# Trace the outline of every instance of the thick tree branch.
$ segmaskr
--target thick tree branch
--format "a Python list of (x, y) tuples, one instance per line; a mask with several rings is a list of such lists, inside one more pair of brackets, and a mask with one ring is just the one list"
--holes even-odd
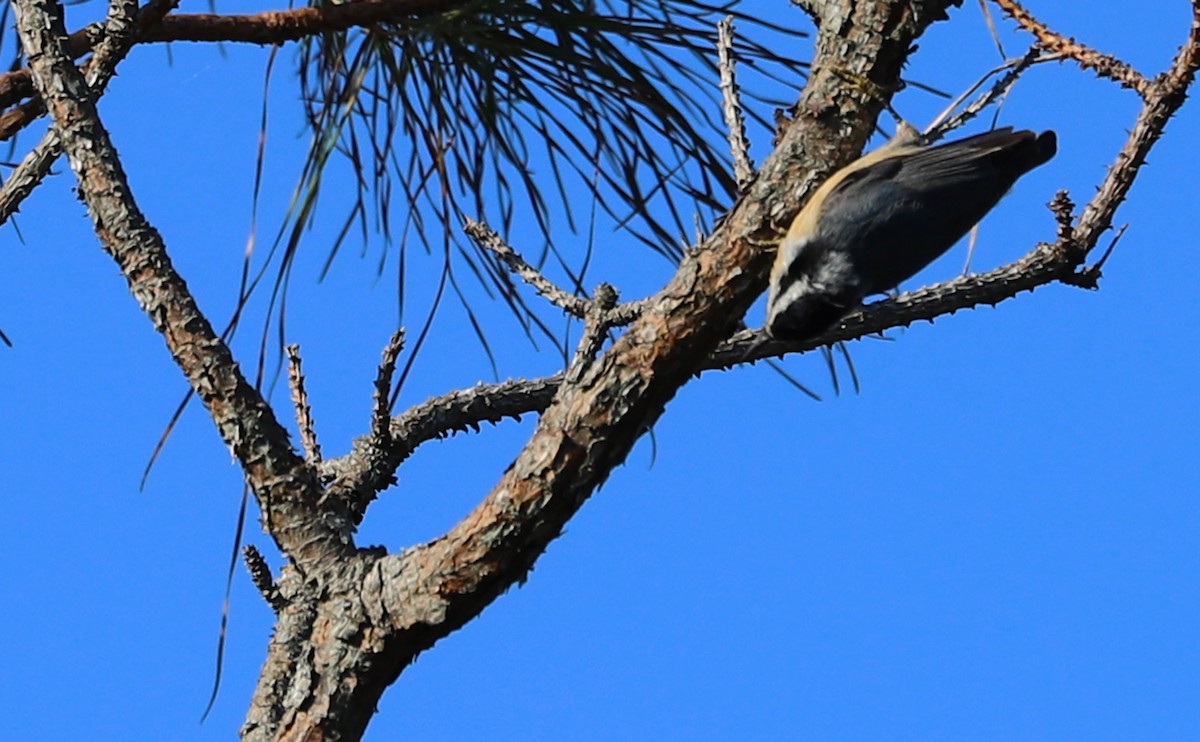
[(138, 209), (112, 143), (100, 122), (86, 82), (67, 54), (61, 8), (50, 0), (20, 0), (14, 3), (18, 31), (38, 90), (54, 120), (102, 246), (113, 257), (129, 284), (129, 289), (166, 342), (171, 353), (211, 415), (224, 441), (241, 463), (271, 532), (282, 550), (299, 565), (316, 566), (322, 559), (349, 551), (348, 540), (314, 509), (319, 489), (315, 476), (292, 448), (285, 431), (261, 396), (245, 379), (227, 348), (201, 313), (184, 282), (171, 265), (161, 237)]

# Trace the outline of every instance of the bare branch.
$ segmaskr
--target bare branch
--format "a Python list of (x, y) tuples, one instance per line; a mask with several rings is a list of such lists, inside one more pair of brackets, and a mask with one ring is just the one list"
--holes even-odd
[(288, 364), (288, 380), (297, 424), (306, 461), (312, 465), (318, 465), (322, 460), (321, 449), (315, 433), (315, 426), (307, 396), (298, 345), (292, 344), (285, 348)]
[(1043, 49), (1075, 60), (1082, 68), (1092, 70), (1102, 77), (1110, 79), (1125, 87), (1135, 91), (1144, 98), (1147, 96), (1149, 83), (1144, 76), (1131, 66), (1115, 57), (1100, 52), (1052, 30), (1032, 16), (1017, 0), (995, 0), (996, 4), (1023, 28), (1035, 36)]
[[(1033, 46), (1020, 58), (1009, 60), (985, 74), (973, 85), (952, 102), (927, 128), (927, 134), (935, 134), (930, 139), (936, 139), (961, 126), (976, 116), (994, 101), (1006, 95), (1023, 72), (1034, 64), (1058, 59), (1058, 55), (1041, 55), (1037, 47)], [(981, 87), (987, 79), (1006, 70), (1008, 72), (997, 80), (991, 88), (956, 115), (951, 116), (952, 112), (968, 97)]]
[(1099, 288), (1099, 281), (1103, 275), (1102, 271), (1104, 266), (1129, 226), (1125, 224), (1120, 227), (1099, 259), (1091, 265), (1085, 266), (1072, 276), (1068, 283), (1077, 287), (1094, 290)]
[(392, 380), (398, 357), (404, 346), (405, 332), (403, 327), (395, 332), (385, 347), (374, 386), (371, 436), (381, 443), (385, 443), (389, 436), (389, 425), (390, 421), (389, 402)]
[(229, 350), (200, 311), (182, 278), (174, 271), (162, 239), (135, 204), (125, 173), (106, 130), (101, 124), (87, 84), (66, 53), (61, 7), (51, 0), (19, 0), (14, 3), (18, 32), (31, 65), (34, 82), (58, 129), (102, 246), (114, 258), (135, 296), (215, 422), (221, 436), (242, 465), (270, 531), (284, 553), (301, 565), (313, 565), (352, 548), (336, 517), (314, 510), (320, 488), (303, 460), (292, 450), (286, 432), (256, 389), (244, 378)]
[(1194, 5), (1194, 18), (1188, 41), (1180, 51), (1170, 71), (1154, 80), (1147, 89), (1143, 105), (1125, 143), (1095, 194), (1084, 210), (1075, 226), (1074, 237), (1081, 250), (1090, 251), (1098, 242), (1102, 233), (1110, 228), (1117, 208), (1125, 199), (1149, 151), (1162, 134), (1168, 121), (1186, 100), (1188, 89), (1193, 81), (1200, 61), (1200, 10)]
[[(571, 316), (584, 319), (591, 315), (598, 302), (601, 307), (602, 318), (606, 331), (609, 327), (628, 325), (640, 315), (649, 300), (641, 300), (617, 306), (610, 305), (604, 296), (598, 295), (591, 299), (576, 296), (558, 287), (534, 268), (514, 249), (505, 243), (501, 237), (485, 224), (468, 219), (464, 225), (464, 230), (480, 247), (493, 253), (514, 273), (535, 289), (539, 294)], [(601, 284), (609, 290), (616, 292), (609, 284)]]
[(718, 56), (724, 118), (728, 131), (728, 136), (733, 162), (735, 178), (738, 184), (739, 190), (743, 190), (753, 177), (754, 169), (749, 153), (750, 144), (746, 135), (745, 121), (740, 102), (735, 72), (736, 63), (733, 53), (733, 16), (727, 16), (718, 23)]
[(557, 286), (529, 264), (524, 259), (517, 251), (503, 241), (498, 234), (485, 224), (469, 219), (464, 224), (464, 232), (474, 240), (478, 246), (493, 253), (514, 273), (531, 286), (541, 295), (568, 314), (580, 318), (587, 315), (589, 301), (573, 295)]
[(583, 332), (567, 373), (567, 382), (573, 382), (578, 380), (600, 351), (611, 324), (609, 319), (618, 302), (619, 296), (615, 288), (606, 283), (602, 283), (596, 289), (586, 318)]
[(323, 462), (320, 471), (322, 480), (329, 482), (328, 495), (358, 503), (361, 509), (375, 495), (395, 483), (395, 471), (422, 443), (462, 431), (479, 430), (481, 423), (497, 423), (506, 418), (519, 419), (521, 415), (545, 409), (562, 383), (563, 373), (551, 377), (534, 380), (515, 380), (456, 391), (434, 398), (412, 408), (391, 420), (389, 441), (385, 447), (379, 448), (370, 437), (357, 438), (350, 454)]

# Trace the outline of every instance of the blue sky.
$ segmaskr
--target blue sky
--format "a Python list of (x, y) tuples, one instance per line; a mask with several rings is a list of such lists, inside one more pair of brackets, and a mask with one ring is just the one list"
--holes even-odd
[[(537, 739), (1098, 740), (1200, 738), (1200, 490), (1195, 273), (1195, 153), (1200, 113), (1193, 103), (1171, 123), (1117, 220), (1131, 224), (1095, 293), (1060, 285), (852, 346), (863, 392), (833, 396), (818, 357), (789, 358), (787, 368), (826, 396), (814, 404), (763, 366), (705, 375), (681, 391), (655, 429), (655, 446), (645, 439), (543, 556), (527, 584), (502, 597), (479, 619), (420, 657), (385, 696), (366, 739), (527, 740)], [(201, 409), (189, 408), (142, 492), (138, 478), (186, 385), (92, 234), (65, 165), (33, 196), (0, 235), (0, 325), (16, 345), (0, 349), (0, 455), (10, 519), (0, 550), (5, 678), (0, 684), (0, 739), (229, 740), (243, 718), (271, 628), (270, 612), (238, 570), (222, 692), (207, 723), (197, 723), (210, 689), (226, 567), (240, 495), (240, 475)], [(178, 46), (135, 49), (101, 106), (139, 200), (204, 309), (220, 322), (232, 308), (247, 234), (266, 50)], [(338, 227), (339, 193), (331, 191), (293, 277), (288, 340), (301, 343), (318, 432), (329, 456), (366, 430), (373, 370), (397, 316), (390, 276), (376, 277), (381, 245), (345, 251), (324, 283), (316, 275)], [(1054, 233), (1046, 202), (1062, 187), (1083, 203), (1099, 181), (1137, 110), (1134, 96), (1062, 64), (1031, 71), (1000, 114), (1002, 124), (1059, 131), (1059, 157), (1023, 180), (982, 226), (973, 265), (982, 270), (1012, 259)], [(359, 541), (397, 548), (437, 536), (484, 496), (532, 429), (529, 419), (427, 445), (399, 471), (400, 484), (373, 506)], [(1158, 73), (1184, 38), (1189, 12), (1183, 0), (1157, 0), (1130, 11), (1126, 3), (1032, 3), (1037, 14), (1068, 33)], [(970, 2), (923, 39), (907, 75), (953, 92), (997, 62), (977, 6)], [(460, 307), (446, 303), (401, 404), (494, 377)], [(265, 241), (285, 208), (306, 144), (286, 65), (276, 71), (260, 223)], [(618, 233), (601, 232), (591, 281), (608, 280), (633, 299), (661, 286), (671, 266)], [(554, 353), (532, 351), (505, 309), (478, 299), (502, 377), (543, 375), (556, 369)], [(411, 318), (420, 317), (440, 261), (412, 252)], [(896, 103), (916, 123), (931, 121), (941, 103), (910, 89)], [(912, 284), (956, 276), (965, 257), (959, 246)], [(244, 365), (252, 368), (257, 339), (251, 326), (234, 346)], [(763, 12), (785, 22), (799, 11), (763, 0)], [(1004, 26), (1009, 55), (1027, 42)], [(246, 539), (267, 550), (270, 542), (253, 526)], [(583, 238), (566, 236), (561, 245), (581, 255)]]

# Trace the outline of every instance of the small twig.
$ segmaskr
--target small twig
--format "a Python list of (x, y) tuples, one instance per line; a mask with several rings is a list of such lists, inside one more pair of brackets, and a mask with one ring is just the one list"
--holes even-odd
[[(501, 237), (485, 224), (469, 219), (464, 223), (464, 232), (481, 247), (493, 253), (512, 271), (553, 304), (575, 318), (587, 319), (597, 300), (575, 296), (558, 287), (534, 268), (514, 249), (505, 243)], [(611, 307), (605, 305), (603, 319), (607, 327), (624, 326), (635, 320), (649, 303), (649, 298)]]
[[(1034, 64), (1059, 59), (1057, 55), (1043, 55), (1034, 45), (1020, 58), (1008, 60), (1001, 65), (989, 71), (953, 101), (927, 128), (927, 138), (932, 141), (961, 126), (976, 116), (994, 101), (1006, 95), (1022, 73)], [(1006, 70), (1008, 71), (993, 84), (991, 88), (956, 115), (951, 116), (952, 112), (970, 96), (982, 87), (986, 80)]]
[(467, 218), (463, 228), (465, 233), (475, 241), (478, 246), (495, 254), (508, 268), (536, 290), (541, 295), (568, 314), (580, 318), (586, 317), (589, 301), (573, 295), (558, 287), (527, 262), (517, 251), (503, 241), (498, 234), (485, 224)]
[(1100, 277), (1102, 268), (1114, 251), (1117, 244), (1129, 227), (1128, 222), (1119, 228), (1110, 243), (1101, 257), (1094, 265), (1085, 270), (1095, 272), (1096, 278)]
[(1069, 278), (1064, 278), (1064, 283), (1082, 288), (1095, 290), (1099, 288), (1099, 281), (1102, 277), (1102, 268), (1114, 250), (1117, 244), (1130, 225), (1126, 224), (1119, 228), (1105, 251), (1097, 262), (1090, 266), (1083, 267)]
[(381, 443), (385, 443), (390, 434), (389, 430), (390, 420), (390, 395), (393, 375), (398, 357), (403, 348), (406, 333), (402, 327), (393, 334), (383, 352), (382, 362), (379, 367), (374, 387), (371, 436)]
[(314, 421), (307, 396), (298, 345), (290, 344), (285, 348), (288, 364), (288, 381), (297, 424), (306, 461), (317, 466), (322, 460), (322, 455), (315, 431)]
[(740, 191), (754, 178), (754, 168), (749, 153), (750, 144), (746, 134), (744, 114), (740, 103), (735, 71), (736, 63), (733, 53), (733, 16), (726, 16), (717, 24), (718, 36), (717, 46), (724, 119), (728, 130), (728, 139), (731, 150), (735, 178)]
[(594, 291), (592, 301), (585, 320), (583, 332), (567, 373), (568, 384), (578, 380), (586, 370), (599, 352), (607, 333), (611, 326), (607, 320), (617, 305), (619, 296), (614, 286), (602, 282)]
[(277, 585), (274, 581), (271, 571), (260, 551), (253, 544), (246, 544), (243, 549), (243, 556), (253, 584), (275, 612), (278, 613), (286, 607), (287, 601), (282, 595)]
[(350, 478), (328, 465), (318, 469), (318, 478), (328, 485), (320, 498), (322, 503), (334, 499), (345, 504), (350, 521), (355, 525), (361, 522), (369, 505), (382, 490), (396, 483), (394, 472), (400, 463), (392, 453), (403, 443), (394, 439), (394, 423), (390, 416), (392, 380), (398, 358), (403, 348), (405, 332), (400, 328), (393, 335), (384, 349), (374, 384), (372, 412), (369, 434), (355, 439), (351, 453), (343, 459), (350, 463), (344, 467), (358, 473)]
[(994, 0), (998, 6), (1023, 28), (1035, 36), (1042, 48), (1075, 60), (1082, 68), (1091, 70), (1102, 77), (1110, 79), (1136, 92), (1145, 99), (1149, 93), (1149, 81), (1133, 67), (1113, 56), (1098, 51), (1052, 30), (1034, 17), (1016, 0)]

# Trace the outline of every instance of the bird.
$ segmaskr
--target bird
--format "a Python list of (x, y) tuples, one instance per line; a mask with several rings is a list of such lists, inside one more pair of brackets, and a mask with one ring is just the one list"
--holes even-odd
[(826, 331), (870, 296), (891, 291), (952, 247), (1000, 201), (1022, 175), (1052, 159), (1058, 149), (1054, 131), (1036, 132), (1008, 127), (929, 147), (913, 135), (899, 136), (836, 172), (822, 184), (797, 215), (780, 244), (771, 270), (764, 330), (770, 338), (788, 341), (810, 340)]

